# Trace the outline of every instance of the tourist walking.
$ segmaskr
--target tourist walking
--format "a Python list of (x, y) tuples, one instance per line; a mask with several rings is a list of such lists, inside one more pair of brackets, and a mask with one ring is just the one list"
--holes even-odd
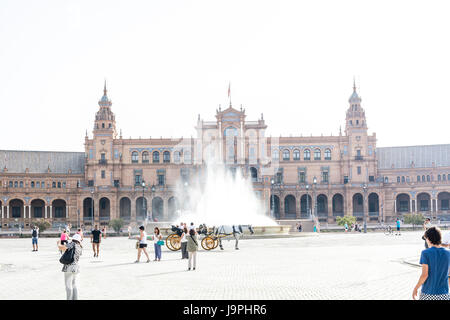
[(398, 217), (396, 223), (396, 234), (394, 235), (401, 235), (400, 231), (401, 227), (401, 221)]
[(130, 224), (128, 227), (128, 236), (130, 240), (131, 238), (131, 233), (132, 229)]
[[(197, 269), (196, 268), (197, 255), (198, 247), (198, 237), (193, 229), (191, 229), (188, 236), (187, 237), (188, 240), (187, 245), (187, 250), (189, 255), (188, 266), (188, 271), (192, 270), (191, 269), (191, 265), (193, 266), (193, 270)], [(193, 264), (191, 264), (191, 263), (193, 259)]]
[(181, 243), (181, 247), (182, 259), (188, 259), (189, 257), (187, 249), (187, 242), (188, 242), (187, 238), (188, 234), (189, 234), (187, 229), (186, 226), (182, 226)]
[(79, 229), (78, 227), (76, 234), (79, 234), (81, 236), (81, 240), (82, 242), (84, 238), (83, 234), (83, 231), (81, 227)]
[(105, 239), (106, 239), (106, 235), (107, 229), (105, 225), (102, 230), (102, 238)]
[(154, 244), (155, 257), (155, 261), (160, 261), (161, 259), (161, 247), (163, 244), (162, 236), (158, 227), (155, 227), (154, 230), (153, 240)]
[(441, 246), (442, 236), (440, 229), (436, 227), (429, 227), (426, 231), (424, 236), (427, 242), (429, 248), (422, 251), (420, 259), (420, 263), (422, 266), (422, 273), (413, 291), (412, 297), (415, 300), (418, 294), (418, 289), (421, 288), (419, 300), (450, 300), (449, 287), (450, 252), (450, 250)]
[(102, 235), (101, 231), (99, 230), (97, 225), (95, 225), (94, 228), (91, 233), (91, 240), (92, 246), (94, 253), (94, 257), (98, 257), (99, 255), (99, 249), (101, 241)]
[[(423, 225), (423, 228), (425, 232), (430, 228), (432, 227), (431, 219), (430, 218), (426, 218)], [(423, 235), (422, 238), (424, 241), (425, 248), (428, 248), (428, 244), (425, 238), (425, 235)]]
[(348, 225), (346, 222), (344, 225), (345, 232), (349, 231), (348, 230)]
[(139, 228), (140, 234), (137, 238), (139, 241), (138, 254), (137, 259), (135, 262), (135, 263), (139, 263), (140, 258), (142, 251), (143, 251), (147, 258), (147, 263), (150, 262), (150, 259), (146, 249), (147, 247), (147, 234), (146, 234), (144, 226), (140, 226)]
[[(77, 277), (80, 271), (79, 264), (79, 259), (82, 254), (81, 237), (79, 234), (75, 234), (73, 237), (71, 242), (65, 245), (59, 244), (58, 247), (60, 251), (66, 252), (66, 250), (73, 250), (73, 261), (63, 265), (62, 272), (64, 272), (65, 284), (67, 300), (77, 300), (78, 298)], [(63, 254), (63, 258), (65, 258)]]
[(31, 233), (32, 235), (32, 244), (33, 248), (32, 252), (34, 252), (38, 251), (38, 246), (39, 228), (36, 226), (34, 226)]

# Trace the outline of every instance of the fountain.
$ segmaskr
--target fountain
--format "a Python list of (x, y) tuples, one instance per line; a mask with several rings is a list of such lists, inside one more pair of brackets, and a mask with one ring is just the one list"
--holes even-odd
[[(176, 196), (180, 203), (179, 215), (170, 224), (178, 225), (181, 221), (189, 224), (192, 222), (197, 226), (205, 223), (208, 227), (224, 225), (252, 225), (256, 234), (288, 234), (290, 226), (281, 226), (265, 214), (266, 210), (263, 203), (255, 193), (251, 180), (243, 176), (240, 167), (234, 168), (228, 168), (222, 163), (217, 161), (213, 158), (209, 158), (205, 165), (188, 182), (178, 181), (176, 189)], [(167, 234), (171, 233), (169, 228), (161, 228), (162, 234)]]

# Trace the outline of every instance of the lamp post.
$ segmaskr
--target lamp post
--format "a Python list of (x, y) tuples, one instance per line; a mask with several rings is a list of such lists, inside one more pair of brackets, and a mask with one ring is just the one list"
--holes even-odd
[(273, 190), (274, 184), (275, 182), (273, 178), (271, 178), (271, 217), (274, 218), (275, 218), (274, 211), (274, 195)]
[(81, 210), (77, 209), (77, 228), (81, 227), (80, 226), (80, 211)]
[(93, 229), (94, 225), (94, 192), (92, 189), (91, 194), (91, 200), (92, 198), (91, 207), (91, 216), (92, 224), (91, 226)]
[(306, 188), (307, 195), (306, 202), (306, 207), (307, 215), (310, 216), (308, 217), (312, 219), (311, 213), (309, 209), (309, 186), (307, 183)]
[[(155, 185), (154, 184), (151, 186), (152, 198), (152, 204), (153, 202), (153, 194), (155, 193), (156, 189)], [(151, 213), (152, 217), (152, 221), (154, 221), (153, 212), (153, 205), (152, 207), (152, 211)]]
[(367, 233), (367, 216), (365, 212), (366, 210), (366, 199), (367, 185), (365, 184), (363, 184), (363, 192), (364, 196), (363, 201), (363, 210), (364, 220), (364, 224), (363, 229), (364, 227), (364, 233)]
[(316, 191), (317, 179), (314, 175), (313, 182), (313, 191), (314, 203), (314, 207), (313, 218), (314, 220), (317, 215), (317, 206)]
[(142, 190), (143, 196), (142, 194), (143, 202), (143, 218), (144, 216), (145, 225), (147, 224), (148, 216), (147, 218), (146, 201), (145, 196), (144, 191), (145, 193), (145, 189), (146, 183), (145, 185), (145, 181), (143, 178), (142, 183)]

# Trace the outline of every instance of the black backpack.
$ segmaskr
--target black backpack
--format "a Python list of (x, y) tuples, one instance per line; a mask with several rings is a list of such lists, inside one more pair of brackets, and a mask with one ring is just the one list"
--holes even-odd
[(67, 249), (61, 257), (59, 261), (63, 264), (70, 264), (74, 262), (75, 246), (75, 245)]
[(37, 237), (37, 231), (34, 229), (32, 233), (32, 237)]

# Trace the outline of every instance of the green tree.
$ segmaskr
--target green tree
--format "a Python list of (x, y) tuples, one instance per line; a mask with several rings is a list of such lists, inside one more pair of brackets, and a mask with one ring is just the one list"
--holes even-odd
[(403, 216), (405, 225), (406, 224), (412, 224), (414, 230), (416, 225), (422, 225), (424, 222), (425, 218), (422, 213), (414, 214), (416, 213), (412, 213), (410, 214), (406, 214)]
[(336, 219), (337, 224), (341, 226), (344, 226), (347, 222), (347, 226), (350, 228), (351, 225), (356, 223), (356, 217), (347, 215), (343, 216), (338, 216)]
[(51, 224), (47, 221), (41, 219), (39, 220), (38, 220), (33, 224), (39, 228), (39, 233), (43, 233), (43, 232), (51, 227)]
[(116, 232), (116, 233), (120, 234), (119, 233), (121, 229), (125, 224), (124, 220), (120, 219), (112, 219), (109, 224), (109, 226), (113, 228)]

